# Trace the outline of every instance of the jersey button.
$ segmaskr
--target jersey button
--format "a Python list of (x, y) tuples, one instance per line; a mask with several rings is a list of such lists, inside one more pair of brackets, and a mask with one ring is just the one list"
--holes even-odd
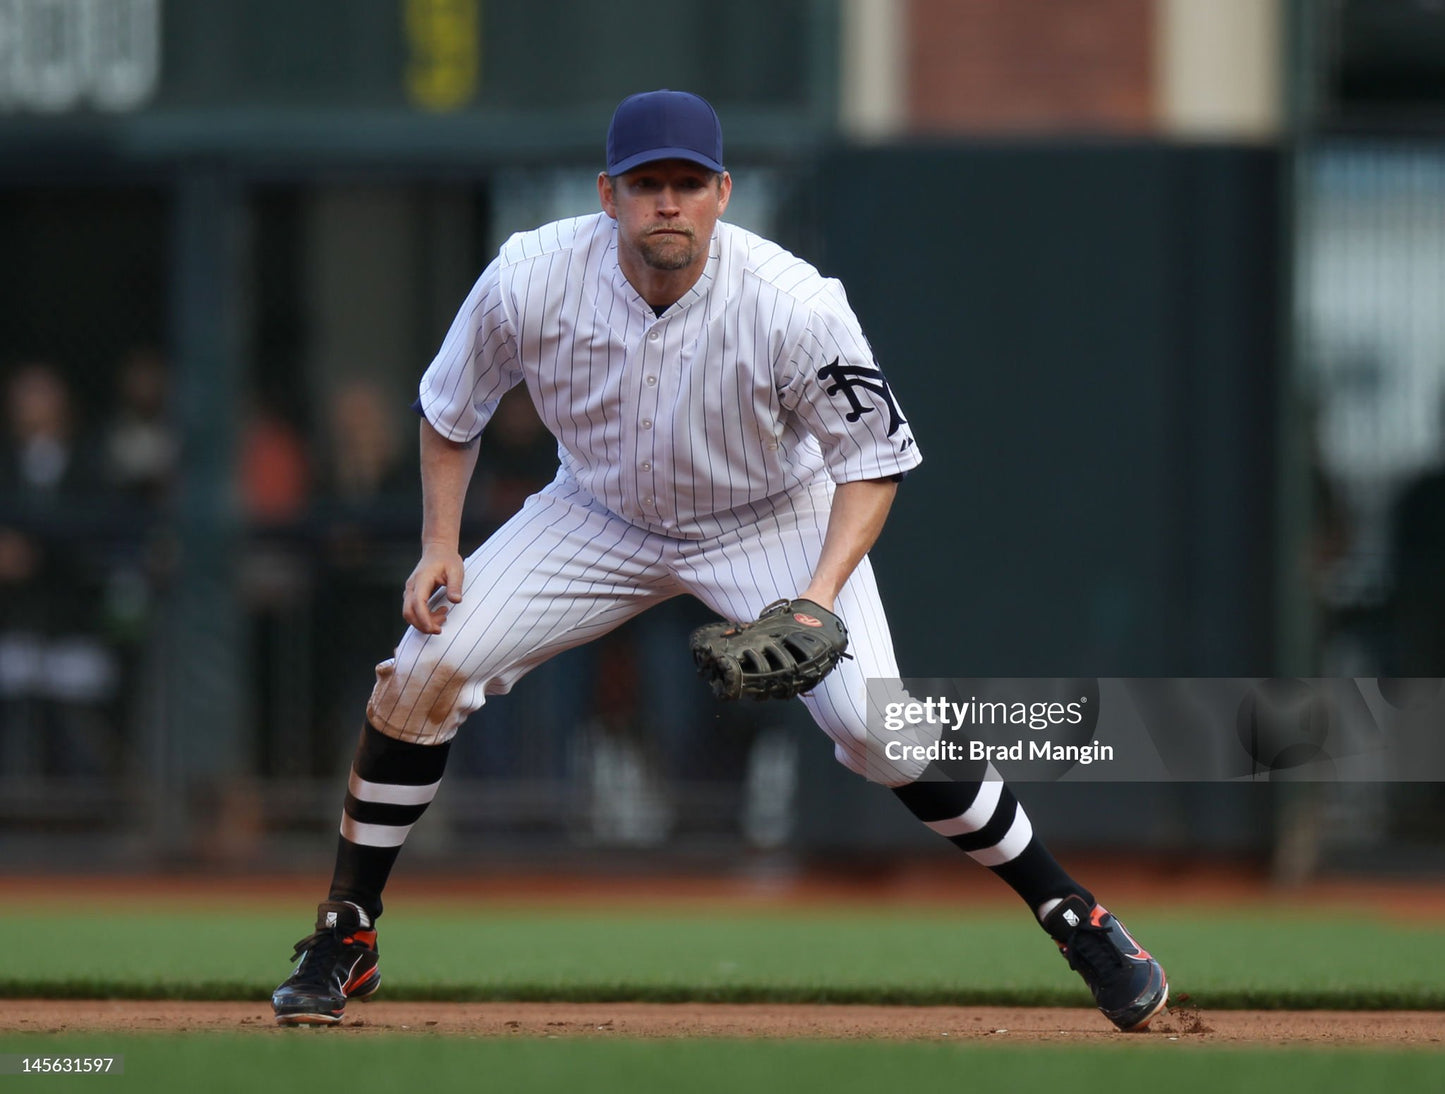
[(654, 329), (649, 334), (649, 340), (655, 342), (659, 340), (660, 336), (659, 332)]
[(645, 472), (651, 471), (652, 467), (650, 461), (645, 461), (640, 464), (640, 469)]
[(647, 376), (645, 381), (648, 386), (655, 386), (657, 382), (657, 378), (654, 376)]
[(642, 429), (651, 429), (653, 424), (652, 420), (644, 418), (640, 423)]
[(652, 506), (654, 501), (653, 496), (647, 496), (642, 499), (644, 505), (648, 506)]

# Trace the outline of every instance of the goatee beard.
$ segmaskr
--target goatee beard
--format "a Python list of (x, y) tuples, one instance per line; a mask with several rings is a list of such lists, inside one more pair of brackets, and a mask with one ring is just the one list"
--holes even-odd
[(659, 246), (645, 242), (640, 248), (641, 257), (649, 267), (660, 270), (669, 271), (683, 269), (690, 265), (695, 255), (695, 249), (690, 246), (679, 247)]

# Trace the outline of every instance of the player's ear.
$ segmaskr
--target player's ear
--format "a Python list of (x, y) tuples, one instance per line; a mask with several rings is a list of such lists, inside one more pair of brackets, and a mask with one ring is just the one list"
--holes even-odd
[(599, 200), (603, 211), (614, 220), (617, 218), (613, 181), (606, 172), (600, 172), (597, 181)]
[(720, 215), (726, 210), (730, 197), (732, 186), (730, 174), (724, 170), (719, 177), (719, 203), (718, 214)]

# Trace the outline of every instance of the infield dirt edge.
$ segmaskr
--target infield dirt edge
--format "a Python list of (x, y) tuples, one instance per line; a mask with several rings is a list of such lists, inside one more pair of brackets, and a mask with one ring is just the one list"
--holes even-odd
[(1198, 1044), (1318, 1047), (1323, 1045), (1438, 1048), (1445, 1043), (1445, 1012), (1196, 1011), (1186, 1006), (1172, 1008), (1142, 1034), (1120, 1034), (1096, 1012), (1085, 1008), (938, 1007), (719, 1004), (423, 1003), (379, 1002), (353, 1005), (340, 1026), (323, 1028), (278, 1028), (266, 1003), (8, 1000), (0, 1002), (0, 1034), (149, 1034), (196, 1033), (348, 1037), (381, 1035), (662, 1039), (705, 1038), (1087, 1044)]

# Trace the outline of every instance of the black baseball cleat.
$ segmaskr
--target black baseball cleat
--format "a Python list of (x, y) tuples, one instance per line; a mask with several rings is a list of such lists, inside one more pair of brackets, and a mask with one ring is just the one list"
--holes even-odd
[(1101, 1012), (1123, 1032), (1143, 1031), (1168, 1002), (1168, 983), (1162, 966), (1131, 937), (1119, 920), (1098, 904), (1091, 905), (1079, 896), (1070, 896), (1051, 912), (1043, 924), (1072, 968), (1079, 973), (1089, 987)]
[(291, 976), (274, 991), (272, 1001), (277, 1023), (284, 1025), (318, 1024), (333, 1025), (341, 1021), (348, 998), (364, 999), (376, 991), (380, 983), (376, 934), (368, 915), (354, 904), (342, 902), (324, 902), (319, 905), (315, 932), (297, 943), (291, 959), (298, 961)]

